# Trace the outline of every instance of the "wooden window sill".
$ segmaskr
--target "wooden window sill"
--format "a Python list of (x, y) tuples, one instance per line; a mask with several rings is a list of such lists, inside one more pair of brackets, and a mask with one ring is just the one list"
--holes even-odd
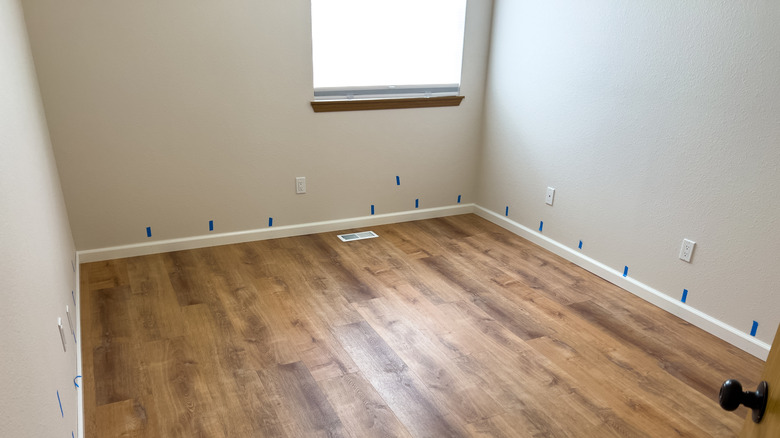
[(361, 111), (366, 110), (400, 109), (411, 108), (443, 107), (452, 106), (459, 106), (465, 96), (443, 96), (445, 97), (382, 99), (348, 100), (326, 101), (312, 101), (311, 105), (315, 113), (316, 112)]

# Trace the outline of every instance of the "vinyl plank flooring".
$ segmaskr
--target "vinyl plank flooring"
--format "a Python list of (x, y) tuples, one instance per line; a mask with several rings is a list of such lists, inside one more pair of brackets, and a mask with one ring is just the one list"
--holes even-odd
[(399, 356), (409, 368), (422, 382), (439, 404), (463, 423), (467, 423), (490, 417), (504, 411), (499, 404), (477, 385), (478, 378), (468, 374), (451, 362), (445, 353), (439, 349), (435, 342), (416, 328), (382, 299), (377, 299), (360, 303), (360, 311), (368, 323)]
[(257, 371), (261, 380), (270, 388), (273, 395), (278, 402), (278, 414), (289, 437), (344, 437), (348, 436), (339, 417), (321, 389), (302, 362), (295, 362)]
[(402, 437), (411, 438), (410, 434), (370, 383), (365, 379), (361, 373), (353, 373), (336, 377), (320, 382), (320, 385), (347, 429), (356, 437)]
[(337, 232), (237, 244), (86, 264), (81, 266), (83, 384), (86, 437), (313, 437), (324, 436), (381, 437), (724, 437), (737, 435), (745, 412), (722, 412), (714, 399), (721, 381), (735, 376), (752, 388), (764, 363), (551, 253), (476, 216), (464, 215), (373, 227), (379, 238), (343, 243), (336, 236)]
[(438, 409), (432, 400), (430, 395), (418, 378), (410, 372), (409, 368), (384, 340), (365, 322), (361, 322), (335, 328), (336, 335), (356, 362), (362, 373), (414, 436), (421, 437), (466, 436), (465, 432)]

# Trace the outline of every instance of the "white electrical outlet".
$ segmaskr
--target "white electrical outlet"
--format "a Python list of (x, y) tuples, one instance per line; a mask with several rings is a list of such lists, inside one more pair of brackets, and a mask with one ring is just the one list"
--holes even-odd
[(306, 178), (304, 177), (296, 177), (296, 193), (299, 194), (305, 194), (306, 192)]
[(679, 256), (680, 259), (690, 263), (693, 250), (695, 246), (695, 242), (684, 238), (681, 248)]
[(545, 202), (549, 205), (553, 205), (553, 201), (554, 197), (555, 189), (551, 187), (548, 187), (547, 189)]

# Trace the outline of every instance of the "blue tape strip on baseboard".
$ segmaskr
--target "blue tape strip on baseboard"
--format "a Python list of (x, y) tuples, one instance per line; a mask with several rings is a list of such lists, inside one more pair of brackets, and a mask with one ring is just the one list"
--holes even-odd
[(753, 323), (750, 334), (751, 336), (755, 337), (757, 332), (758, 326), (759, 325), (757, 321), (753, 321)]
[(152, 234), (151, 227), (146, 227), (147, 238), (148, 237), (152, 237)]
[(505, 210), (505, 216), (507, 216), (508, 218), (509, 212), (509, 207), (507, 206)]
[(628, 268), (629, 270), (628, 266), (625, 266), (624, 268), (623, 277), (627, 277), (628, 273)]
[(681, 300), (682, 303), (686, 303), (688, 294), (688, 290), (684, 288)]
[(372, 204), (370, 209), (371, 213), (371, 215), (374, 215), (375, 213), (375, 205)]
[(61, 409), (61, 415), (64, 419), (64, 413), (61, 401), (60, 395), (58, 389), (57, 391), (57, 395), (60, 411)]
[(415, 208), (419, 208), (419, 199), (416, 199), (415, 202)]
[(396, 182), (397, 186), (400, 186), (400, 176), (396, 176)]
[(583, 245), (583, 243), (581, 239), (579, 242), (578, 248), (581, 249), (582, 249)]
[(457, 202), (459, 205), (461, 202), (461, 196), (463, 195), (458, 195)]
[(540, 221), (539, 232), (543, 232), (543, 221)]
[(271, 217), (269, 217), (268, 226), (271, 227), (273, 226), (273, 218)]
[(209, 222), (209, 231), (213, 231), (214, 229), (214, 222), (215, 221), (211, 220)]

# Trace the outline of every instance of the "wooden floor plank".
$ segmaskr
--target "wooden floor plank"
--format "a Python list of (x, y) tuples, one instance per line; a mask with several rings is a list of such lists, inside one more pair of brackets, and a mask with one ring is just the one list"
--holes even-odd
[(721, 381), (735, 376), (753, 388), (763, 362), (551, 253), (476, 216), (464, 215), (373, 227), (379, 238), (344, 243), (333, 233), (251, 242), (81, 265), (81, 315), (86, 437), (171, 437), (432, 436), (583, 437), (735, 437), (745, 412), (722, 412), (714, 399)]
[(412, 437), (401, 423), (390, 408), (367, 380), (359, 373), (352, 373), (319, 382), (321, 387), (349, 431), (356, 437)]
[(436, 406), (422, 383), (410, 372), (408, 367), (401, 359), (367, 323), (361, 322), (335, 328), (337, 337), (354, 359), (363, 374), (414, 437), (446, 437), (466, 436), (459, 426), (446, 417)]
[(278, 414), (289, 437), (307, 437), (311, 436), (334, 437), (348, 437), (341, 420), (324, 394), (302, 362), (295, 362), (257, 371), (261, 380), (270, 390), (278, 402)]
[(97, 408), (99, 421), (96, 428), (101, 431), (104, 436), (111, 437), (123, 437), (134, 438), (146, 436), (145, 430), (147, 419), (145, 410), (131, 399), (128, 399), (120, 402), (103, 405)]
[(479, 378), (469, 374), (449, 360), (448, 356), (428, 337), (411, 324), (402, 313), (398, 311), (383, 298), (359, 303), (359, 309), (366, 321), (398, 355), (435, 398), (438, 404), (443, 406), (449, 413), (463, 424), (488, 418), (503, 412), (502, 407), (478, 386)]

